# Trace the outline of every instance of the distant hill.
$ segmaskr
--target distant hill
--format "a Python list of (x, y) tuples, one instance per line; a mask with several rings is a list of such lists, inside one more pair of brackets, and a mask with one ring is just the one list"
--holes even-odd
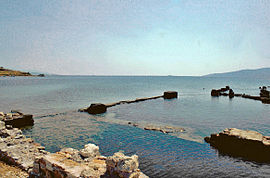
[(258, 69), (249, 69), (236, 71), (223, 73), (215, 73), (202, 76), (204, 77), (231, 77), (248, 78), (266, 78), (270, 79), (270, 68), (262, 68)]
[(0, 67), (0, 76), (12, 76), (10, 77), (19, 76), (37, 76), (44, 77), (44, 74), (34, 75), (32, 75), (32, 74), (28, 72), (24, 72), (15, 70), (7, 69), (3, 67)]

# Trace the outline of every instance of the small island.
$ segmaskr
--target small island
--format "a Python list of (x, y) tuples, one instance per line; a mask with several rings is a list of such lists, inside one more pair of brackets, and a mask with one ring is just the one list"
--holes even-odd
[(15, 70), (7, 69), (3, 67), (0, 67), (0, 76), (7, 76), (11, 77), (20, 76), (32, 76), (45, 77), (45, 76), (44, 74), (34, 75), (28, 72), (17, 71)]

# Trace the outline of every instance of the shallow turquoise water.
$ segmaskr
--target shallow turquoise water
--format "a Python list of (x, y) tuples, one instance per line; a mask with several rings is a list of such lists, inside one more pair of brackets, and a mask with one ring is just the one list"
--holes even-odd
[[(260, 102), (241, 98), (235, 98), (231, 100), (226, 97), (212, 98), (210, 92), (212, 88), (218, 88), (230, 85), (236, 93), (242, 93), (258, 95), (259, 91), (258, 86), (269, 85), (270, 80), (259, 80), (228, 78), (172, 77), (109, 77), (59, 76), (51, 76), (43, 78), (27, 78), (23, 77), (7, 78), (0, 78), (0, 110), (7, 112), (11, 109), (19, 109), (26, 113), (32, 113), (35, 117), (35, 125), (31, 128), (24, 130), (25, 134), (45, 146), (47, 150), (54, 152), (64, 147), (82, 148), (84, 144), (91, 142), (97, 144), (104, 155), (110, 155), (117, 151), (122, 150), (127, 154), (138, 154), (140, 158), (140, 168), (151, 177), (268, 177), (270, 170), (270, 166), (266, 164), (259, 164), (227, 156), (220, 155), (206, 143), (200, 143), (177, 137), (124, 125), (129, 121), (145, 124), (170, 125), (184, 127), (189, 135), (200, 139), (228, 127), (256, 130), (270, 136), (270, 105), (265, 105)], [(84, 107), (94, 102), (100, 102), (107, 103), (141, 97), (161, 95), (165, 90), (174, 90), (179, 91), (179, 99), (167, 100), (160, 99), (131, 104), (122, 105), (110, 108), (106, 114), (96, 117), (83, 113), (75, 112), (79, 108)], [(53, 114), (46, 117), (38, 117), (48, 114)], [(64, 113), (59, 115), (53, 113)]]

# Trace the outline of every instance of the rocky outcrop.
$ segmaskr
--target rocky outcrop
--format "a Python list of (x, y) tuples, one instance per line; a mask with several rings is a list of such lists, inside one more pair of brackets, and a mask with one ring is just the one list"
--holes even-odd
[(213, 134), (212, 133), (210, 137), (205, 137), (205, 141), (218, 150), (220, 153), (238, 157), (241, 157), (250, 160), (260, 162), (270, 162), (270, 137), (268, 136), (264, 136), (261, 134), (255, 131), (246, 130), (242, 130), (234, 128), (229, 128), (231, 129), (226, 129), (223, 131), (217, 134)]
[(165, 91), (163, 95), (164, 99), (170, 99), (177, 98), (178, 97), (178, 93), (175, 91), (166, 91), (166, 93)]
[(106, 170), (105, 157), (98, 156), (88, 157), (86, 158), (80, 155), (80, 151), (75, 149), (70, 148), (66, 148), (56, 153), (51, 153), (47, 155), (40, 157), (36, 158), (34, 164), (34, 168), (31, 174), (33, 178), (34, 177), (71, 177), (77, 178), (82, 177), (100, 177), (105, 174)]
[(36, 143), (31, 139), (30, 138), (26, 138), (22, 133), (22, 131), (17, 128), (13, 128), (9, 125), (7, 126), (6, 127), (4, 122), (0, 120), (0, 160), (11, 165), (17, 166), (18, 167), (25, 171), (30, 172), (32, 170), (35, 157), (47, 154), (47, 153), (44, 149), (40, 144)]
[(11, 125), (18, 128), (26, 126), (33, 126), (34, 124), (33, 115), (25, 115), (22, 113), (18, 111), (11, 111), (11, 113), (8, 113), (6, 114), (2, 112), (0, 112), (0, 121), (6, 122), (4, 123), (7, 125)]
[(56, 153), (50, 153), (46, 151), (44, 147), (39, 144), (34, 142), (31, 138), (26, 138), (22, 133), (22, 131), (9, 125), (5, 125), (4, 121), (0, 121), (0, 160), (10, 165), (16, 166), (26, 172), (32, 177), (42, 177), (46, 178), (61, 177), (72, 177), (76, 178), (83, 177), (90, 177), (94, 178), (103, 177), (111, 177), (111, 175), (115, 175), (117, 177), (122, 176), (123, 178), (134, 177), (147, 177), (138, 168), (138, 156), (134, 155), (130, 157), (126, 156), (123, 153), (115, 155), (121, 155), (115, 163), (114, 168), (111, 164), (107, 166), (107, 162), (111, 163), (113, 157), (106, 158), (106, 157), (100, 155), (99, 147), (93, 144), (86, 144), (83, 149), (79, 150), (71, 148), (64, 148)]
[(149, 177), (145, 175), (137, 168), (139, 167), (138, 156), (136, 155), (130, 156), (132, 157), (126, 156), (120, 152), (118, 152), (111, 156), (106, 159), (106, 165), (107, 169), (106, 174), (110, 177), (114, 177), (133, 178), (146, 178)]
[[(0, 77), (2, 76), (6, 77), (7, 76), (13, 77), (18, 76), (38, 76), (42, 77), (46, 76), (44, 74), (36, 75), (32, 75), (31, 73), (27, 72), (18, 71), (4, 68), (5, 67), (0, 67)], [(42, 75), (44, 76), (39, 76)]]
[(103, 177), (123, 177), (121, 178), (142, 177), (140, 178), (146, 177), (138, 168), (139, 165), (138, 160), (138, 156), (134, 155), (130, 157), (126, 156), (122, 153), (116, 153), (112, 156), (107, 158), (103, 156), (100, 156), (99, 147), (93, 144), (87, 144), (82, 150), (78, 150), (70, 148), (65, 148), (60, 151), (56, 153), (51, 153), (36, 159), (34, 164), (34, 168), (32, 172), (32, 177), (72, 177), (76, 178), (83, 177), (90, 177), (94, 178)]
[(19, 168), (5, 164), (5, 163), (0, 161), (0, 177), (3, 178), (27, 178), (29, 177), (28, 173), (24, 171)]

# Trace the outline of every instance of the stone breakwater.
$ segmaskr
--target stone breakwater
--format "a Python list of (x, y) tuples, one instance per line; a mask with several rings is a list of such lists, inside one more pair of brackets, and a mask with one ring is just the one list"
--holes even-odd
[[(233, 90), (228, 86), (224, 87), (226, 88), (216, 89), (212, 89), (211, 94), (212, 97), (227, 96), (229, 96), (229, 98), (238, 97), (240, 97), (250, 99), (256, 100), (260, 101), (265, 104), (270, 104), (270, 93), (265, 86), (261, 87), (260, 88), (260, 96), (253, 96), (245, 94), (235, 94)], [(229, 93), (225, 93), (228, 91), (229, 91)]]
[(270, 136), (264, 136), (261, 134), (255, 131), (246, 130), (242, 130), (234, 128), (228, 128), (230, 129), (226, 129), (221, 132), (217, 134), (213, 134), (212, 133), (210, 137), (206, 137), (203, 139), (213, 147), (217, 149), (221, 154), (224, 154), (236, 157), (241, 157), (245, 159), (260, 162), (265, 162), (269, 163), (270, 161)]
[(136, 155), (129, 157), (120, 152), (116, 153), (112, 156), (108, 157), (101, 156), (99, 152), (99, 147), (93, 144), (87, 144), (83, 149), (79, 150), (71, 148), (64, 148), (56, 153), (52, 153), (45, 151), (45, 148), (39, 144), (34, 142), (31, 138), (26, 138), (18, 128), (14, 128), (9, 125), (6, 126), (4, 122), (0, 120), (0, 160), (10, 165), (13, 165), (28, 173), (30, 177), (102, 177), (144, 178), (148, 177), (140, 171), (139, 168), (138, 156)]
[(84, 108), (77, 110), (80, 112), (88, 112), (90, 114), (101, 114), (106, 112), (107, 110), (107, 108), (122, 104), (128, 104), (140, 102), (148, 100), (151, 100), (160, 98), (169, 99), (173, 99), (178, 97), (178, 92), (174, 91), (165, 91), (163, 95), (159, 96), (149, 97), (142, 98), (138, 98), (134, 100), (126, 100), (112, 103), (108, 104), (96, 103), (91, 104), (88, 108)]

